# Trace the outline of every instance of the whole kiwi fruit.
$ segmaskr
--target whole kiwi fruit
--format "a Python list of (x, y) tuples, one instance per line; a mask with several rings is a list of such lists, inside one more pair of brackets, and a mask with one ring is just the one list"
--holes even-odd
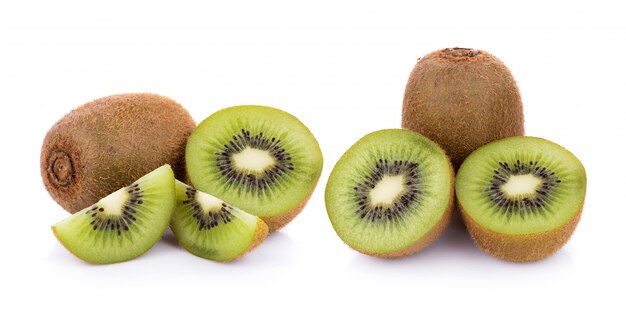
[(524, 123), (523, 108), (519, 90), (509, 69), (493, 55), (481, 50), (462, 48), (448, 48), (433, 52), (418, 60), (410, 76), (405, 90), (402, 114), (402, 127), (416, 131), (440, 144), (449, 156), (456, 171), (465, 158), (480, 146), (501, 138), (524, 135)]
[(42, 147), (40, 161), (40, 169), (45, 187), (54, 200), (72, 214), (95, 203), (101, 198), (121, 187), (131, 184), (134, 180), (164, 164), (172, 165), (176, 178), (186, 180), (184, 157), (186, 141), (196, 125), (189, 112), (172, 99), (155, 94), (143, 93), (131, 93), (114, 95), (94, 100), (71, 111), (52, 126), (45, 137)]

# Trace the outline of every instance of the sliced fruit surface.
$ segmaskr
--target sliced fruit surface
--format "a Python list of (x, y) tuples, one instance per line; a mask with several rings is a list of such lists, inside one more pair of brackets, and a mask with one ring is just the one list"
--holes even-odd
[(431, 242), (441, 233), (449, 221), (453, 197), (453, 174), (449, 160), (439, 146), (425, 137), (407, 130), (393, 129), (378, 131), (368, 134), (351, 147), (338, 161), (329, 178), (325, 194), (327, 211), (331, 222), (339, 237), (352, 248), (367, 254), (383, 256), (390, 254), (407, 255), (411, 253), (402, 250), (416, 251)]
[(144, 253), (152, 247), (161, 237), (168, 225), (176, 203), (174, 184), (174, 173), (169, 165), (164, 165), (140, 178), (128, 187), (124, 187), (100, 200), (93, 205), (78, 212), (66, 219), (56, 224), (52, 228), (59, 241), (74, 255), (88, 262), (102, 264), (120, 262), (132, 259)]
[(532, 137), (511, 137), (485, 145), (471, 154), (462, 165), (457, 175), (456, 192), (460, 207), (475, 222), (482, 227), (498, 233), (513, 235), (541, 233), (562, 227), (568, 223), (581, 211), (586, 191), (586, 175), (583, 165), (572, 153), (555, 143), (544, 139)]
[(241, 256), (258, 245), (266, 238), (268, 231), (267, 225), (259, 218), (249, 214), (211, 195), (202, 192), (177, 180), (176, 182), (177, 207), (172, 217), (171, 228), (176, 238), (183, 247), (193, 254), (208, 259), (218, 261), (231, 261)]
[(315, 138), (305, 125), (293, 116), (281, 110), (263, 106), (235, 106), (216, 112), (201, 123), (189, 138), (186, 153), (186, 159), (189, 176), (194, 187), (221, 199), (266, 220), (274, 216), (278, 217), (298, 207), (307, 200), (314, 188), (321, 173), (323, 161), (320, 148)]

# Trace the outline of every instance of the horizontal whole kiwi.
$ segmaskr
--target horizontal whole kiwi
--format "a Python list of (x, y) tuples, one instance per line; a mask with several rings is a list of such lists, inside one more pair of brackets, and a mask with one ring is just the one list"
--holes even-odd
[(54, 200), (66, 210), (73, 213), (93, 204), (103, 197), (121, 187), (126, 186), (143, 175), (164, 164), (172, 165), (176, 178), (186, 180), (184, 158), (187, 139), (195, 127), (195, 123), (187, 110), (170, 98), (150, 93), (129, 93), (109, 96), (91, 101), (71, 111), (53, 125), (46, 135), (41, 149), (40, 170), (45, 187)]

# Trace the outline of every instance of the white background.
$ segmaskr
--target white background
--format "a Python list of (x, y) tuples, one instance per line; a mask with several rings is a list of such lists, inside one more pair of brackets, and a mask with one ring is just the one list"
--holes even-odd
[[(462, 314), (469, 315), (624, 315), (624, 227), (626, 223), (624, 195), (626, 24), (620, 2), (570, 1), (531, 3), (523, 1), (221, 1), (198, 5), (177, 1), (104, 1), (99, 5), (80, 1), (3, 1), (0, 5), (0, 120), (3, 207), (0, 228), (0, 315), (122, 316), (131, 314), (180, 316), (269, 315), (417, 316)], [(199, 259), (181, 249), (169, 235), (142, 257), (126, 263), (103, 266), (88, 265), (73, 257), (52, 236), (50, 225), (68, 216), (46, 193), (39, 174), (39, 150), (46, 131), (68, 111), (92, 99), (118, 93), (146, 91), (169, 96), (184, 105), (198, 122), (220, 108), (240, 104), (262, 104), (281, 108), (299, 117), (317, 137), (326, 159), (321, 181), (308, 206), (298, 218), (243, 259), (227, 265)], [(585, 165), (588, 175), (588, 193), (581, 223), (569, 243), (555, 256), (533, 264), (516, 264), (500, 261), (478, 251), (457, 219), (438, 241), (419, 254), (399, 260), (381, 260), (361, 255), (345, 246), (335, 234), (326, 215), (323, 194), (327, 178), (338, 157), (361, 136), (378, 129), (399, 127), (404, 85), (417, 58), (436, 49), (455, 46), (478, 48), (491, 52), (507, 64), (517, 80), (525, 106), (527, 134), (551, 139), (572, 151)]]

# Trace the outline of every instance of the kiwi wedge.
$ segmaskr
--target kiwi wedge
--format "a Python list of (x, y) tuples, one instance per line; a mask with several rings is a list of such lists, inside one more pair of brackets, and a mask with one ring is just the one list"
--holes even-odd
[(457, 174), (456, 193), (459, 207), (471, 237), (480, 249), (498, 258), (510, 261), (523, 262), (540, 260), (557, 252), (568, 240), (579, 222), (586, 191), (586, 174), (582, 163), (571, 153), (562, 147), (550, 141), (534, 137), (512, 137), (490, 143), (481, 147), (470, 155), (461, 166)]
[(195, 122), (184, 108), (172, 99), (160, 95), (145, 93), (131, 93), (114, 95), (94, 100), (74, 109), (53, 125), (47, 133), (41, 149), (40, 164), (41, 175), (46, 189), (55, 201), (70, 213), (76, 212), (93, 204), (101, 198), (126, 185), (164, 164), (171, 164), (177, 179), (186, 179), (184, 164), (184, 151), (187, 139), (195, 127)]
[(259, 218), (249, 214), (215, 197), (197, 190), (194, 188), (179, 181), (176, 181), (177, 206), (172, 217), (170, 226), (176, 238), (183, 247), (191, 253), (200, 257), (212, 260), (224, 262), (231, 261), (240, 257), (260, 244), (266, 237), (268, 233), (268, 226)]
[(445, 48), (431, 53), (419, 59), (411, 73), (405, 89), (402, 113), (402, 127), (418, 132), (440, 144), (449, 156), (456, 171), (470, 153), (479, 147), (492, 141), (512, 136), (524, 135), (524, 118), (522, 102), (518, 87), (509, 69), (496, 57), (482, 50), (463, 48)]
[(187, 171), (193, 186), (201, 191), (208, 193), (263, 219), (268, 226), (271, 233), (289, 222), (303, 209), (314, 189), (321, 173), (323, 162), (321, 150), (314, 136), (305, 125), (292, 115), (279, 109), (263, 106), (235, 106), (218, 111), (201, 122), (188, 139), (186, 151), (186, 161)]
[(368, 134), (351, 147), (338, 161), (330, 174), (325, 193), (327, 213), (338, 236), (347, 244), (356, 250), (369, 255), (386, 258), (402, 257), (412, 254), (427, 246), (439, 237), (449, 223), (452, 215), (453, 205), (454, 174), (449, 160), (442, 149), (435, 143), (422, 135), (408, 130), (391, 129), (378, 131)]
[(101, 199), (94, 204), (72, 215), (68, 218), (51, 227), (58, 240), (73, 254), (86, 262), (102, 264), (121, 262), (135, 258), (149, 250), (161, 237), (168, 225), (176, 203), (174, 184), (174, 173), (169, 165), (164, 165), (137, 180), (129, 186), (120, 189)]

